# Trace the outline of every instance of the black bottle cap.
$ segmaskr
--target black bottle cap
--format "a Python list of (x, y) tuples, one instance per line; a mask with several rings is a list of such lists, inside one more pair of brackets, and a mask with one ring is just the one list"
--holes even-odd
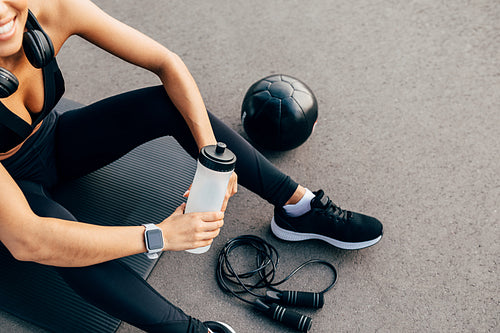
[(222, 172), (226, 172), (234, 170), (236, 161), (236, 157), (233, 152), (228, 149), (225, 143), (221, 142), (218, 142), (217, 145), (211, 145), (203, 147), (200, 152), (199, 159), (200, 163), (206, 167), (212, 170)]

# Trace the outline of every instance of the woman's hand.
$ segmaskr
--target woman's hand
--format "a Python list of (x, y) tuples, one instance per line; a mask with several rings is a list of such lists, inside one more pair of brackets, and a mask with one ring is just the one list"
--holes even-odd
[(163, 230), (164, 240), (164, 250), (175, 251), (187, 250), (210, 245), (215, 237), (219, 235), (220, 229), (224, 223), (223, 218), (225, 213), (221, 212), (184, 213), (185, 203), (182, 203), (174, 212), (174, 213), (158, 225)]
[(222, 205), (221, 212), (225, 212), (229, 198), (233, 196), (233, 195), (237, 193), (237, 185), (238, 187), (237, 178), (238, 180), (237, 173), (233, 172), (229, 180), (229, 181), (225, 197)]

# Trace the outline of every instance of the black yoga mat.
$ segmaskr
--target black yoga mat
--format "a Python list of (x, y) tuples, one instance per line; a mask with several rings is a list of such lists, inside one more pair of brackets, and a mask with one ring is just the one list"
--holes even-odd
[[(183, 200), (182, 195), (191, 183), (196, 167), (195, 161), (171, 138), (160, 138), (138, 147), (125, 156), (109, 165), (89, 175), (68, 184), (57, 191), (55, 198), (66, 207), (81, 221), (103, 225), (139, 225), (143, 223), (158, 223), (171, 214)], [(51, 267), (32, 263), (19, 262), (12, 258), (0, 242), (0, 309), (52, 332), (115, 332), (121, 321), (110, 316), (86, 302), (73, 292)], [(149, 260), (142, 254), (121, 259), (147, 279), (157, 260)], [(68, 109), (79, 107), (77, 103), (63, 99), (57, 108)]]

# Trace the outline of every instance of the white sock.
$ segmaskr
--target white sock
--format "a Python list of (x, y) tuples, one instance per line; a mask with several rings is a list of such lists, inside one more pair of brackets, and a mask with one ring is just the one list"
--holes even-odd
[(295, 204), (291, 204), (283, 206), (284, 209), (287, 215), (291, 217), (297, 217), (302, 215), (306, 213), (311, 210), (311, 204), (310, 206), (311, 201), (315, 196), (310, 190), (306, 188), (306, 191), (303, 197)]

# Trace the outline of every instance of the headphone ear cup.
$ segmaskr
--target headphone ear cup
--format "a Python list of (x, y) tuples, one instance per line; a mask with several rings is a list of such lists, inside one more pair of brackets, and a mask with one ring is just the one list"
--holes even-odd
[(0, 98), (5, 98), (11, 95), (18, 89), (19, 83), (17, 79), (12, 73), (5, 69), (0, 67)]
[(54, 48), (52, 43), (49, 37), (43, 32), (39, 30), (29, 30), (24, 33), (23, 38), (23, 47), (27, 58), (30, 62), (35, 68), (41, 68), (47, 65), (54, 57)]

